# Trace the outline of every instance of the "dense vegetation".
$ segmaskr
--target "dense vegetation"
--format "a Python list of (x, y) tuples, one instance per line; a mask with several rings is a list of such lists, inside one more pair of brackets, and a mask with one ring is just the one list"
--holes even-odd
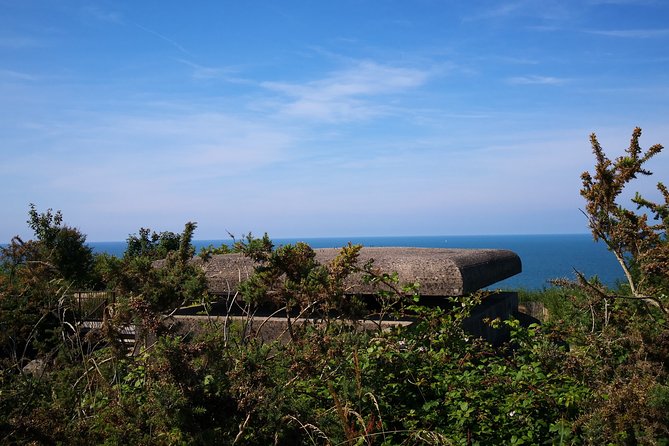
[[(613, 291), (578, 273), (575, 281), (557, 281), (560, 286), (523, 298), (543, 301), (550, 313), (542, 325), (521, 326), (517, 320), (489, 322), (511, 327), (511, 341), (497, 348), (462, 331), (461, 322), (483, 296), (477, 295), (454, 300), (451, 310), (422, 308), (414, 305), (420, 284), (399, 284), (395, 275), (358, 262), (359, 246), (346, 246), (330, 265), (316, 263), (312, 249), (303, 244), (275, 248), (268, 237), (240, 239), (233, 248), (257, 261), (257, 271), (224, 303), (227, 309), (237, 305), (245, 318), (209, 318), (196, 330), (186, 330), (169, 317), (177, 308), (201, 303), (206, 313), (211, 304), (202, 267), (190, 261), (195, 254), (191, 242), (196, 224), (188, 223), (181, 234), (143, 230), (130, 236), (123, 258), (92, 254), (79, 230), (64, 224), (60, 212), (29, 210), (29, 222), (35, 240), (14, 239), (1, 253), (0, 271), (0, 442), (11, 444), (445, 444), (669, 444), (668, 329), (667, 325), (669, 192), (662, 184), (657, 185), (665, 203), (657, 204), (637, 195), (633, 211), (615, 202), (626, 185), (638, 175), (649, 175), (643, 164), (662, 149), (659, 145), (642, 152), (637, 128), (625, 155), (610, 161), (592, 135), (596, 163), (594, 174), (583, 173), (584, 208), (595, 238), (604, 241), (621, 264), (628, 281)], [(74, 290), (115, 290), (116, 300), (105, 308), (102, 326), (85, 334), (78, 328), (82, 314), (72, 297)], [(271, 305), (291, 317), (284, 342), (262, 342), (250, 317), (262, 305)], [(344, 296), (344, 280), (355, 272), (379, 287), (378, 302), (373, 308)], [(414, 314), (415, 324), (387, 329), (361, 329), (361, 318), (406, 313)], [(134, 353), (120, 342), (120, 333), (130, 325), (141, 327)], [(202, 264), (223, 248), (200, 252)], [(321, 323), (303, 323), (307, 316), (320, 319)]]

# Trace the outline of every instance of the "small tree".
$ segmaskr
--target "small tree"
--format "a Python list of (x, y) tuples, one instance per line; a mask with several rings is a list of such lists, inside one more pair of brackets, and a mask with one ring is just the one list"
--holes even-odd
[(140, 228), (138, 235), (132, 234), (127, 238), (127, 247), (123, 257), (131, 258), (141, 256), (149, 257), (155, 260), (165, 258), (169, 252), (179, 250), (182, 235), (169, 231), (165, 231), (158, 233), (147, 228)]
[[(669, 421), (666, 416), (667, 399), (667, 353), (669, 349), (669, 327), (667, 323), (667, 311), (669, 284), (669, 242), (666, 237), (669, 226), (669, 193), (662, 183), (656, 184), (665, 203), (656, 203), (636, 194), (632, 200), (632, 206), (626, 207), (618, 201), (626, 187), (636, 178), (652, 174), (644, 165), (664, 148), (659, 143), (643, 151), (639, 144), (642, 129), (636, 128), (624, 154), (612, 160), (606, 156), (594, 133), (590, 138), (596, 161), (593, 173), (585, 172), (581, 176), (583, 183), (581, 194), (586, 200), (585, 214), (595, 240), (604, 242), (616, 258), (627, 281), (613, 290), (579, 272), (577, 282), (563, 281), (556, 282), (577, 291), (571, 298), (575, 305), (574, 317), (567, 324), (574, 348), (573, 357), (580, 365), (581, 373), (592, 389), (591, 404), (573, 426), (592, 444), (607, 444), (615, 440), (616, 444), (656, 444), (657, 438), (666, 438), (669, 432)], [(585, 324), (579, 315), (590, 314), (590, 323)]]
[[(624, 272), (630, 292), (625, 298), (641, 300), (657, 308), (666, 315), (666, 293), (669, 288), (669, 243), (667, 239), (667, 230), (669, 226), (669, 191), (661, 182), (656, 185), (663, 197), (664, 203), (658, 204), (641, 197), (638, 192), (632, 201), (636, 206), (636, 212), (624, 207), (616, 201), (628, 184), (640, 175), (647, 176), (653, 174), (644, 168), (644, 164), (664, 148), (657, 143), (644, 152), (639, 145), (641, 129), (636, 127), (625, 155), (620, 156), (613, 161), (606, 156), (594, 133), (590, 137), (593, 152), (596, 158), (594, 175), (587, 171), (582, 174), (583, 187), (580, 192), (587, 202), (585, 210), (594, 239), (603, 241), (615, 256)], [(589, 286), (590, 291), (600, 291), (603, 298), (608, 294), (593, 286)], [(583, 276), (579, 274), (582, 285), (588, 286)], [(622, 298), (623, 296), (607, 295), (613, 298)], [(650, 213), (654, 222), (648, 222)]]
[(38, 213), (34, 204), (30, 204), (29, 218), (27, 222), (33, 231), (39, 248), (39, 261), (45, 265), (49, 265), (53, 272), (58, 272), (62, 278), (79, 286), (87, 285), (93, 278), (94, 258), (91, 248), (86, 245), (86, 236), (77, 229), (63, 224), (63, 219), (60, 211), (54, 212), (50, 209), (43, 213)]
[(0, 357), (10, 357), (15, 365), (23, 366), (25, 361), (41, 355), (52, 355), (61, 347), (64, 334), (62, 327), (66, 308), (64, 298), (72, 287), (88, 286), (93, 280), (93, 253), (85, 243), (86, 237), (77, 229), (64, 225), (61, 211), (54, 212), (50, 209), (40, 214), (31, 203), (28, 222), (36, 239), (27, 241), (15, 236), (7, 247), (0, 247)]
[(358, 257), (362, 246), (350, 244), (342, 248), (338, 256), (328, 264), (320, 264), (316, 259), (316, 252), (305, 243), (289, 244), (275, 249), (266, 233), (263, 238), (253, 238), (250, 233), (245, 240), (236, 242), (235, 249), (257, 262), (255, 273), (240, 285), (240, 295), (254, 306), (268, 304), (286, 315), (287, 327), (292, 340), (296, 340), (294, 320), (306, 317), (321, 317), (328, 321), (330, 312), (335, 311), (341, 315), (351, 316), (360, 311), (359, 301), (354, 299), (348, 300), (344, 298), (345, 280), (352, 274), (360, 269), (357, 265)]

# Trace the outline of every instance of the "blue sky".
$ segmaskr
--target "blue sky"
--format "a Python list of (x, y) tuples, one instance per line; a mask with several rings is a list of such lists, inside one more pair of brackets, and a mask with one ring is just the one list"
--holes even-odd
[[(593, 164), (587, 135), (595, 131), (609, 154), (617, 155), (627, 146), (633, 127), (643, 127), (642, 147), (669, 141), (669, 3), (660, 0), (498, 1), (377, 0), (303, 1), (74, 1), (0, 0), (0, 195), (2, 202), (0, 241), (30, 235), (26, 222), (29, 203), (62, 211), (67, 223), (77, 227), (93, 241), (122, 240), (142, 227), (179, 232), (186, 221), (198, 221), (197, 239), (227, 238), (227, 233), (268, 232), (272, 237), (560, 233), (587, 232), (578, 176)], [(635, 187), (655, 198), (654, 182), (669, 179), (669, 154), (662, 153), (648, 166), (656, 174)]]

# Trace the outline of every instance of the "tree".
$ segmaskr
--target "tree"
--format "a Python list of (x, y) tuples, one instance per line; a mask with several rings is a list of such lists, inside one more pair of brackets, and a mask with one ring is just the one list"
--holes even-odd
[(148, 257), (155, 260), (165, 258), (169, 252), (178, 250), (182, 236), (170, 231), (165, 231), (158, 233), (147, 228), (140, 228), (138, 235), (132, 234), (127, 238), (127, 247), (123, 257), (131, 258), (141, 256)]
[[(653, 174), (644, 165), (664, 148), (657, 143), (644, 151), (639, 144), (641, 129), (635, 128), (629, 145), (624, 154), (612, 160), (605, 154), (594, 133), (589, 137), (596, 162), (593, 173), (585, 171), (581, 176), (583, 186), (580, 193), (586, 200), (585, 214), (595, 241), (603, 241), (616, 258), (627, 281), (614, 289), (604, 286), (596, 278), (588, 279), (577, 270), (577, 281), (555, 281), (575, 292), (568, 297), (575, 304), (571, 315), (558, 325), (569, 334), (569, 341), (573, 350), (572, 357), (578, 365), (583, 380), (589, 383), (592, 393), (591, 403), (574, 424), (581, 437), (591, 444), (655, 444), (669, 435), (669, 420), (666, 415), (669, 404), (668, 372), (669, 330), (667, 309), (669, 286), (669, 242), (667, 238), (669, 219), (669, 193), (662, 183), (656, 184), (664, 203), (657, 203), (636, 194), (627, 207), (620, 203), (621, 195), (634, 179)], [(583, 319), (588, 314), (589, 323)]]
[(87, 286), (93, 279), (94, 258), (91, 248), (86, 245), (86, 236), (77, 229), (63, 224), (63, 219), (60, 211), (54, 212), (50, 209), (43, 213), (38, 213), (34, 204), (30, 204), (29, 218), (27, 222), (34, 233), (39, 251), (39, 258), (31, 260), (42, 262), (50, 267), (52, 271), (67, 281), (79, 286)]
[(86, 237), (78, 229), (65, 225), (60, 211), (54, 212), (50, 209), (40, 214), (31, 203), (28, 222), (34, 233), (35, 240), (24, 241), (19, 237), (14, 237), (8, 246), (0, 249), (0, 352), (0, 356), (12, 358), (14, 363), (23, 366), (25, 361), (39, 355), (52, 354), (60, 344), (62, 321), (65, 315), (65, 297), (71, 288), (88, 286), (93, 280), (93, 269), (94, 261), (91, 249), (85, 243)]
[[(629, 296), (615, 296), (593, 286), (589, 287), (591, 291), (600, 291), (601, 297), (638, 299), (657, 308), (666, 315), (667, 293), (669, 289), (669, 243), (667, 239), (667, 230), (669, 226), (669, 191), (661, 182), (656, 185), (665, 202), (660, 204), (647, 200), (637, 193), (632, 201), (636, 206), (636, 212), (620, 205), (617, 200), (627, 185), (640, 175), (647, 176), (652, 175), (651, 171), (645, 169), (644, 164), (664, 148), (659, 144), (653, 145), (644, 152), (639, 145), (641, 129), (636, 127), (625, 155), (621, 155), (613, 161), (606, 156), (594, 133), (590, 137), (593, 152), (596, 158), (594, 175), (586, 171), (581, 176), (583, 183), (581, 194), (586, 200), (585, 212), (595, 241), (602, 240), (617, 259), (625, 275), (629, 289)], [(587, 286), (587, 282), (579, 275), (582, 285)], [(654, 222), (649, 222), (649, 212)]]

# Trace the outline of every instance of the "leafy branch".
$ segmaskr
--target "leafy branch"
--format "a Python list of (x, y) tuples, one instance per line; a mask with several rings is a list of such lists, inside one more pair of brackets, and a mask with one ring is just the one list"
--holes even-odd
[[(641, 176), (649, 176), (653, 173), (645, 167), (645, 163), (662, 151), (663, 146), (657, 143), (644, 151), (639, 144), (641, 129), (637, 127), (633, 132), (630, 143), (624, 154), (612, 160), (606, 155), (594, 133), (589, 137), (596, 160), (594, 173), (584, 172), (581, 176), (583, 186), (580, 192), (586, 201), (585, 214), (595, 241), (602, 240), (615, 256), (623, 271), (632, 297), (656, 307), (667, 315), (666, 305), (663, 300), (665, 287), (668, 283), (669, 247), (666, 236), (669, 219), (669, 193), (663, 183), (658, 183), (657, 187), (664, 199), (664, 204), (659, 204), (646, 199), (637, 193), (632, 201), (636, 206), (636, 212), (620, 205), (617, 200), (630, 182)], [(579, 272), (579, 281), (583, 288), (592, 293), (614, 297), (598, 288), (593, 289)], [(652, 214), (655, 224), (650, 223), (648, 213)]]

